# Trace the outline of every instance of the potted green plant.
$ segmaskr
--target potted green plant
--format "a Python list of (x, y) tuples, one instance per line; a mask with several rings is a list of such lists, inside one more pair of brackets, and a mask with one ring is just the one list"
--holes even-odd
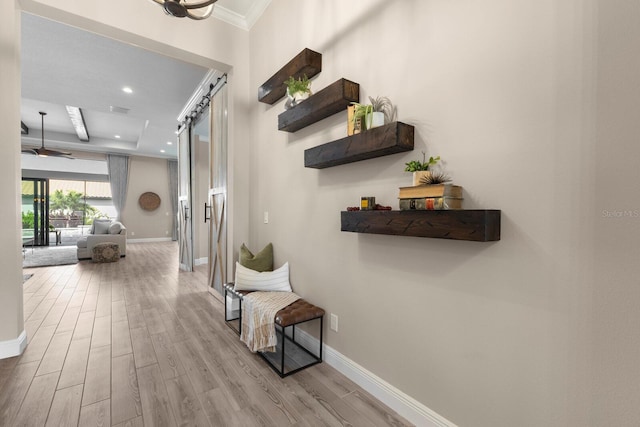
[(372, 120), (373, 124), (373, 127), (382, 125), (390, 123), (395, 121), (397, 110), (396, 108), (387, 97), (381, 96), (383, 97), (377, 97), (375, 98), (369, 97), (369, 99), (373, 108), (373, 116)]
[(390, 123), (395, 120), (396, 113), (396, 109), (387, 97), (377, 97), (375, 98), (369, 97), (371, 104), (363, 104), (356, 102), (351, 103), (354, 107), (353, 121), (356, 129), (359, 127), (354, 123), (360, 121), (362, 130), (369, 129), (384, 125), (386, 123)]
[(311, 94), (311, 90), (310, 88), (311, 82), (305, 74), (302, 78), (295, 79), (292, 75), (284, 82), (287, 87), (287, 91), (288, 99), (285, 104), (285, 108), (290, 108), (298, 104), (308, 98)]
[[(353, 119), (356, 130), (363, 130), (370, 129), (370, 123), (368, 123), (369, 119), (373, 110), (372, 105), (367, 104), (363, 104), (356, 102), (351, 103), (354, 107)], [(357, 126), (359, 122), (360, 126)], [(355, 132), (358, 133), (358, 131)]]
[(426, 158), (426, 153), (422, 150), (423, 157), (422, 161), (417, 160), (413, 160), (409, 162), (405, 163), (405, 172), (413, 172), (413, 186), (422, 185), (423, 180), (427, 181), (429, 180), (428, 176), (431, 174), (430, 167), (436, 165), (440, 160), (440, 156), (435, 157), (431, 156), (428, 161)]

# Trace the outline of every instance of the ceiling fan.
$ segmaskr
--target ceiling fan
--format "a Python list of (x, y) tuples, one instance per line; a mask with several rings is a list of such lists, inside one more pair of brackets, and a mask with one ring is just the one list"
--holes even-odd
[(71, 155), (71, 153), (64, 152), (53, 150), (46, 149), (44, 146), (44, 116), (48, 113), (40, 111), (42, 127), (41, 125), (41, 148), (23, 149), (21, 153), (32, 154), (42, 157), (49, 157), (47, 156), (56, 157), (62, 157), (71, 159), (75, 159)]
[[(218, 0), (204, 0), (197, 2), (190, 0), (151, 0), (154, 2), (162, 6), (166, 14), (176, 17), (188, 17), (195, 20), (200, 20), (208, 18), (212, 14), (213, 8), (213, 4)], [(192, 10), (197, 9), (206, 8), (204, 12), (200, 13), (193, 13)]]

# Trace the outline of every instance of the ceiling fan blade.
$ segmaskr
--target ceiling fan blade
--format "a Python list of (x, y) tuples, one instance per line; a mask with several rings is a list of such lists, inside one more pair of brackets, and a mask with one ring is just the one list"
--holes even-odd
[(58, 157), (66, 157), (71, 158), (71, 153), (62, 152), (54, 151), (49, 151), (49, 156)]
[(21, 152), (22, 153), (26, 154), (37, 155), (37, 153), (35, 149), (22, 149)]
[(58, 151), (54, 150), (50, 150), (45, 148), (40, 148), (33, 150), (40, 156), (61, 157), (74, 158), (72, 157), (71, 157), (71, 153)]

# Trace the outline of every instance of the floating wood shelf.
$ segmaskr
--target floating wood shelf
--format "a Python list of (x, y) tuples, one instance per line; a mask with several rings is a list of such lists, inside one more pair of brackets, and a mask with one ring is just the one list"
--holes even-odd
[(294, 132), (307, 126), (339, 112), (346, 111), (347, 106), (352, 102), (359, 102), (359, 84), (353, 82), (345, 79), (340, 79), (329, 86), (314, 94), (304, 101), (279, 115), (278, 118), (278, 129), (283, 131)]
[(483, 242), (500, 240), (500, 230), (501, 210), (448, 210), (418, 211), (414, 210), (400, 211), (381, 211), (341, 211), (341, 231), (363, 233), (451, 239)]
[(402, 152), (414, 150), (414, 127), (400, 122), (394, 122), (389, 124), (369, 130), (338, 140), (305, 150), (304, 156), (305, 162), (305, 167), (321, 169)]
[(288, 63), (277, 72), (258, 89), (258, 101), (269, 104), (273, 104), (286, 94), (286, 85), (283, 83), (291, 76), (297, 79), (305, 75), (310, 79), (322, 70), (322, 54), (306, 48), (297, 55)]

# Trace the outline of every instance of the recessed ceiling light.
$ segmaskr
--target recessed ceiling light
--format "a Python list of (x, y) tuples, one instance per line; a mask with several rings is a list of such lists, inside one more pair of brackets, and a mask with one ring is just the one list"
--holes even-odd
[(172, 145), (173, 144), (170, 140), (169, 142), (168, 140), (167, 145)]
[(117, 139), (120, 139), (122, 137), (119, 135), (115, 135), (113, 136)]
[(165, 153), (165, 150), (163, 149), (160, 150), (161, 153)]
[(132, 88), (128, 87), (124, 87), (123, 86), (122, 91), (129, 94), (133, 93), (133, 92)]

